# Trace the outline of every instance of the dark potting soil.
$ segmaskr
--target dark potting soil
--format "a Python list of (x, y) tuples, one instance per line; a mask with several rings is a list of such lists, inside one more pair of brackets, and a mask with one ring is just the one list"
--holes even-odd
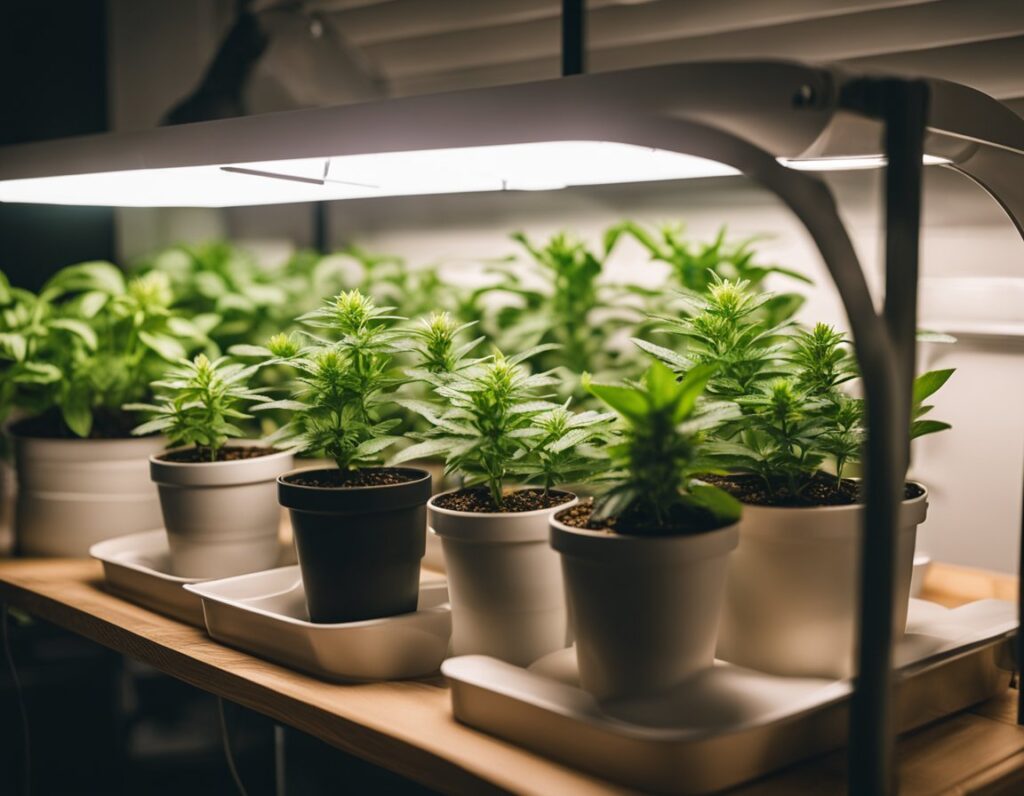
[[(701, 479), (719, 487), (728, 492), (745, 504), (776, 507), (822, 507), (852, 505), (865, 502), (863, 482), (847, 479), (837, 482), (834, 477), (820, 472), (797, 494), (790, 490), (782, 481), (766, 483), (765, 479), (754, 475), (739, 475), (727, 476), (705, 475)], [(909, 500), (923, 495), (923, 490), (915, 484), (907, 483), (904, 488), (904, 500)]]
[(689, 510), (680, 506), (667, 523), (662, 525), (640, 511), (634, 511), (600, 520), (592, 520), (593, 506), (592, 501), (588, 500), (556, 514), (556, 519), (568, 526), (577, 528), (636, 536), (670, 536), (699, 534), (723, 527), (723, 523), (708, 512)]
[(272, 448), (252, 446), (224, 446), (218, 452), (216, 459), (211, 459), (208, 450), (193, 448), (161, 454), (158, 458), (164, 461), (175, 463), (204, 463), (237, 461), (262, 457), (279, 452)]
[(433, 503), (438, 507), (455, 511), (478, 513), (519, 513), (555, 507), (571, 500), (573, 496), (568, 493), (554, 490), (546, 492), (542, 489), (524, 489), (511, 491), (503, 495), (502, 505), (498, 506), (491, 496), (490, 491), (484, 488), (466, 488), (440, 496)]
[[(81, 439), (64, 422), (59, 412), (51, 410), (38, 416), (23, 419), (14, 424), (12, 431), (23, 436), (46, 439)], [(132, 437), (131, 430), (140, 423), (136, 416), (125, 413), (96, 410), (93, 415), (93, 423), (88, 439), (124, 439)]]
[(293, 484), (310, 487), (325, 488), (351, 488), (394, 485), (414, 481), (416, 477), (398, 469), (390, 468), (369, 468), (355, 471), (329, 470), (313, 470), (308, 473), (301, 473), (288, 477), (287, 481)]

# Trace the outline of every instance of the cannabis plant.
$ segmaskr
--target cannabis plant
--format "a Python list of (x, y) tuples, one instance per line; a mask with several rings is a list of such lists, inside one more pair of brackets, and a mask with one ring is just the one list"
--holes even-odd
[(568, 401), (563, 405), (533, 416), (530, 425), (516, 437), (524, 441), (524, 448), (517, 454), (515, 466), (517, 475), (525, 482), (539, 484), (547, 491), (560, 484), (580, 484), (595, 480), (604, 470), (607, 465), (602, 449), (612, 438), (610, 423), (615, 414), (592, 411), (572, 412)]
[(330, 299), (320, 308), (298, 319), (309, 331), (304, 333), (310, 344), (297, 348), (286, 336), (270, 342), (271, 363), (285, 362), (297, 371), (290, 398), (254, 405), (254, 410), (284, 409), (291, 418), (269, 441), (294, 452), (322, 454), (334, 460), (343, 474), (379, 463), (383, 451), (403, 438), (390, 434), (402, 421), (398, 418), (383, 419), (382, 413), (395, 399), (394, 391), (407, 380), (393, 365), (394, 357), (409, 348), (406, 333), (394, 327), (395, 322), (405, 319), (391, 314), (391, 307), (377, 307), (371, 299), (354, 290)]
[(521, 232), (511, 236), (529, 254), (528, 271), (520, 263), (491, 265), (490, 271), (500, 275), (501, 280), (483, 291), (487, 295), (504, 294), (514, 300), (488, 316), (485, 328), (502, 349), (517, 350), (544, 343), (555, 345), (531, 363), (538, 372), (561, 368), (569, 392), (576, 388), (577, 374), (588, 371), (609, 375), (619, 375), (634, 362), (615, 338), (619, 330), (631, 328), (644, 321), (643, 313), (626, 299), (628, 292), (623, 287), (602, 282), (603, 258), (589, 249), (585, 243), (564, 233), (555, 234), (542, 245), (535, 244)]
[(461, 473), (467, 486), (484, 484), (499, 511), (504, 504), (505, 479), (520, 475), (528, 440), (534, 436), (534, 422), (538, 415), (561, 407), (550, 401), (550, 389), (559, 385), (559, 380), (550, 373), (531, 374), (522, 363), (546, 350), (548, 346), (539, 346), (507, 358), (499, 352), (469, 368), (451, 373), (438, 374), (422, 373), (422, 377), (431, 385), (435, 401), (400, 399), (396, 402), (427, 420), (431, 427), (429, 431), (410, 435), (422, 441), (400, 452), (391, 462), (398, 463), (420, 458), (444, 456), (446, 473)]
[(475, 326), (475, 322), (459, 324), (446, 312), (434, 312), (427, 318), (422, 319), (409, 333), (413, 341), (413, 353), (416, 358), (418, 368), (430, 374), (445, 374), (454, 373), (473, 364), (478, 360), (466, 360), (467, 356), (484, 341), (485, 337), (480, 336), (465, 342), (459, 342), (464, 332)]
[[(626, 221), (607, 229), (604, 239), (606, 253), (610, 253), (624, 236), (631, 237), (646, 250), (652, 261), (665, 263), (669, 266), (671, 283), (676, 289), (702, 294), (709, 291), (716, 280), (745, 281), (756, 291), (762, 290), (766, 278), (771, 275), (778, 275), (811, 285), (812, 281), (799, 272), (777, 265), (764, 265), (756, 262), (757, 253), (754, 245), (758, 240), (757, 236), (732, 242), (727, 239), (727, 229), (723, 226), (712, 241), (708, 243), (686, 240), (682, 225), (666, 225), (652, 231), (632, 221)], [(758, 313), (771, 325), (776, 325), (792, 317), (804, 302), (804, 297), (794, 292), (773, 295), (758, 308)]]
[[(781, 357), (787, 374), (755, 385), (747, 393), (734, 398), (742, 414), (723, 423), (715, 432), (716, 439), (709, 447), (709, 457), (728, 472), (758, 475), (771, 496), (785, 501), (814, 502), (807, 496), (825, 476), (824, 469), (831, 469), (834, 488), (839, 490), (848, 467), (859, 462), (866, 435), (864, 400), (849, 395), (841, 387), (859, 375), (847, 340), (827, 324), (818, 324), (812, 329), (795, 333)], [(924, 418), (933, 408), (923, 402), (944, 384), (952, 374), (952, 369), (924, 373), (914, 381), (912, 439), (949, 428), (949, 424)]]
[(781, 343), (787, 329), (786, 324), (774, 326), (767, 323), (761, 310), (774, 299), (772, 294), (754, 292), (746, 280), (732, 281), (713, 275), (708, 283), (706, 295), (688, 293), (681, 296), (687, 304), (687, 312), (679, 317), (654, 316), (661, 326), (657, 328), (671, 339), (679, 339), (684, 353), (636, 337), (633, 342), (681, 375), (697, 365), (713, 365), (714, 369), (708, 387), (709, 394), (719, 398), (736, 398), (748, 394), (762, 384), (783, 374), (779, 366)]
[(164, 377), (151, 385), (156, 395), (156, 403), (126, 404), (125, 410), (144, 413), (150, 418), (132, 431), (135, 436), (162, 432), (173, 446), (194, 446), (202, 457), (212, 462), (218, 460), (221, 451), (229, 439), (245, 437), (245, 432), (235, 423), (253, 418), (240, 407), (263, 399), (261, 391), (249, 388), (248, 383), (260, 367), (229, 363), (225, 356), (212, 361), (203, 353), (191, 360), (183, 359), (165, 373)]
[(585, 380), (588, 389), (620, 417), (623, 428), (621, 437), (607, 447), (609, 488), (597, 499), (593, 517), (598, 520), (614, 518), (615, 531), (634, 534), (666, 534), (706, 529), (739, 518), (740, 507), (737, 501), (722, 490), (698, 480), (696, 476), (706, 471), (706, 463), (702, 456), (700, 432), (707, 425), (701, 414), (699, 400), (714, 370), (711, 365), (694, 366), (681, 380), (658, 361), (648, 368), (641, 380), (620, 385), (598, 384)]

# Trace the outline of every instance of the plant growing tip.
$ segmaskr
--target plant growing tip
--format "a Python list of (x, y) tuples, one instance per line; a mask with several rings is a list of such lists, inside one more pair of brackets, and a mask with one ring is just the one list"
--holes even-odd
[(248, 382), (260, 367), (229, 363), (224, 356), (212, 361), (204, 354), (199, 354), (192, 360), (183, 360), (167, 371), (162, 379), (153, 383), (156, 404), (126, 404), (124, 410), (144, 413), (150, 418), (131, 432), (138, 436), (157, 433), (167, 436), (172, 446), (192, 445), (211, 462), (217, 461), (221, 451), (229, 439), (244, 437), (244, 431), (235, 423), (253, 418), (239, 409), (243, 404), (264, 400), (261, 390), (249, 389)]
[(703, 409), (700, 400), (716, 368), (711, 365), (697, 365), (680, 380), (661, 362), (653, 362), (640, 381), (621, 385), (589, 384), (588, 389), (622, 419), (621, 435), (605, 448), (610, 470), (605, 477), (610, 486), (595, 502), (594, 519), (617, 518), (615, 529), (621, 533), (650, 534), (685, 533), (689, 528), (700, 527), (699, 515), (710, 515), (723, 524), (737, 520), (741, 509), (739, 502), (718, 488), (700, 481), (697, 476), (706, 470), (699, 433), (691, 423), (700, 418)]

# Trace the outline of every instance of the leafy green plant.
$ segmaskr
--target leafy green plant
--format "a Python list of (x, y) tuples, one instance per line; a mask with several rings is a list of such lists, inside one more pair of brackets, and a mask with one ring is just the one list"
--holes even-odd
[(773, 326), (765, 322), (762, 309), (774, 299), (772, 294), (754, 292), (746, 280), (733, 281), (712, 275), (705, 294), (687, 293), (682, 295), (688, 306), (688, 312), (679, 317), (655, 316), (661, 325), (657, 330), (682, 341), (684, 353), (635, 337), (633, 342), (681, 375), (698, 365), (713, 365), (715, 369), (708, 385), (709, 394), (722, 398), (735, 398), (748, 394), (759, 385), (784, 374), (779, 367), (782, 335), (786, 332), (786, 324)]
[(126, 404), (125, 410), (144, 413), (150, 418), (132, 431), (135, 436), (162, 432), (173, 446), (193, 445), (208, 461), (217, 461), (221, 451), (229, 439), (245, 437), (245, 432), (235, 423), (253, 418), (239, 409), (243, 405), (264, 399), (260, 391), (249, 388), (248, 383), (259, 367), (230, 363), (225, 356), (212, 361), (203, 353), (190, 360), (184, 359), (168, 370), (162, 379), (152, 384), (157, 403)]
[[(608, 229), (604, 237), (605, 251), (609, 254), (623, 237), (631, 237), (647, 251), (652, 261), (665, 263), (669, 266), (672, 283), (677, 289), (701, 294), (709, 291), (716, 281), (728, 280), (733, 282), (744, 281), (756, 291), (762, 290), (765, 280), (771, 275), (779, 275), (807, 284), (812, 284), (811, 280), (797, 271), (777, 265), (764, 265), (756, 262), (757, 254), (754, 245), (760, 238), (754, 237), (733, 241), (728, 240), (726, 227), (722, 226), (713, 241), (705, 243), (687, 240), (682, 225), (664, 225), (654, 231), (632, 221), (625, 221)], [(758, 310), (770, 325), (776, 325), (792, 317), (804, 302), (804, 298), (798, 293), (773, 294), (769, 300), (761, 304)]]
[[(846, 339), (827, 324), (817, 324), (813, 329), (800, 331), (793, 336), (781, 359), (790, 371), (785, 375), (755, 385), (746, 393), (734, 399), (743, 412), (716, 429), (717, 440), (710, 447), (711, 458), (728, 472), (758, 475), (773, 498), (801, 502), (822, 482), (826, 465), (833, 471), (834, 488), (840, 489), (847, 467), (859, 462), (866, 433), (863, 401), (844, 392), (842, 386), (859, 375)], [(913, 438), (950, 428), (947, 423), (922, 419), (933, 407), (922, 403), (945, 383), (952, 374), (952, 369), (923, 373), (914, 382), (914, 421), (909, 434)]]
[(15, 388), (3, 387), (5, 405), (16, 405), (39, 417), (32, 431), (48, 435), (125, 436), (132, 424), (121, 406), (148, 397), (149, 383), (157, 378), (169, 361), (175, 361), (207, 341), (197, 326), (171, 312), (172, 297), (167, 277), (157, 273), (126, 281), (119, 269), (107, 262), (88, 262), (64, 268), (44, 285), (38, 296), (11, 288), (3, 290), (8, 300), (3, 308), (1, 350)]
[(505, 294), (516, 300), (486, 315), (485, 329), (498, 346), (506, 350), (520, 350), (538, 344), (554, 345), (531, 364), (538, 373), (560, 367), (568, 393), (577, 389), (576, 376), (586, 370), (611, 377), (630, 372), (636, 358), (615, 339), (618, 331), (636, 326), (644, 320), (643, 311), (627, 299), (630, 292), (621, 286), (602, 282), (603, 258), (589, 249), (585, 243), (565, 233), (556, 234), (541, 245), (535, 244), (522, 232), (511, 236), (529, 254), (528, 269), (524, 270), (521, 263), (492, 264), (490, 271), (500, 276), (500, 281), (481, 291), (483, 295)]
[(621, 438), (606, 447), (610, 470), (607, 476), (610, 486), (595, 502), (594, 520), (614, 519), (616, 532), (657, 535), (704, 529), (739, 519), (740, 504), (724, 491), (698, 480), (697, 476), (706, 470), (706, 462), (702, 455), (700, 432), (706, 427), (709, 418), (701, 417), (699, 400), (714, 370), (711, 365), (694, 366), (680, 381), (664, 364), (653, 362), (640, 381), (620, 385), (598, 384), (586, 380), (587, 388), (621, 418), (623, 428)]
[(419, 324), (408, 332), (413, 340), (413, 352), (416, 357), (418, 367), (427, 373), (434, 374), (454, 373), (474, 364), (477, 360), (466, 360), (467, 356), (485, 340), (484, 336), (479, 336), (466, 342), (459, 343), (460, 336), (469, 329), (475, 326), (475, 322), (459, 324), (446, 312), (434, 312), (427, 318), (421, 319)]
[(213, 240), (198, 244), (172, 246), (153, 253), (135, 263), (134, 268), (140, 274), (159, 273), (167, 279), (173, 295), (173, 309), (186, 316), (210, 338), (219, 353), (232, 345), (262, 338), (290, 323), (292, 303), (299, 297), (307, 294), (308, 280), (288, 272), (286, 264), (266, 268), (249, 252), (226, 241)]
[(497, 352), (493, 356), (466, 369), (452, 373), (434, 374), (424, 372), (420, 375), (432, 386), (435, 401), (400, 399), (396, 402), (427, 420), (431, 427), (429, 431), (410, 435), (422, 441), (402, 451), (391, 460), (393, 464), (420, 458), (444, 456), (446, 473), (457, 472), (463, 475), (467, 486), (482, 484), (486, 486), (493, 502), (499, 509), (504, 505), (504, 488), (506, 479), (522, 474), (529, 439), (535, 437), (534, 425), (537, 415), (560, 408), (559, 404), (551, 402), (547, 391), (559, 384), (559, 380), (550, 373), (531, 374), (521, 363), (546, 350), (547, 346), (538, 346), (508, 358)]
[(391, 307), (377, 307), (372, 301), (355, 289), (326, 301), (324, 306), (299, 318), (304, 327), (317, 331), (303, 333), (311, 343), (296, 350), (290, 338), (282, 337), (271, 341), (269, 365), (284, 362), (296, 370), (298, 375), (292, 386), (290, 398), (254, 405), (253, 410), (284, 409), (291, 418), (269, 441), (294, 452), (321, 453), (334, 460), (343, 474), (379, 463), (382, 452), (403, 438), (389, 433), (402, 423), (400, 418), (382, 419), (382, 411), (395, 402), (395, 390), (408, 379), (392, 366), (394, 357), (408, 349), (407, 332), (394, 327), (395, 322), (405, 319), (391, 314)]
[(516, 474), (527, 483), (538, 483), (547, 492), (558, 485), (586, 483), (596, 479), (607, 465), (601, 449), (611, 440), (610, 422), (614, 417), (614, 413), (604, 413), (591, 410), (579, 412), (570, 411), (568, 400), (564, 405), (533, 416), (529, 427), (518, 436), (526, 442), (516, 458)]

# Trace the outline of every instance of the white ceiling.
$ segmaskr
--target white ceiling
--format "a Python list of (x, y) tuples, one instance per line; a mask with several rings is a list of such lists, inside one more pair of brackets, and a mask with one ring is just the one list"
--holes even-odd
[[(1001, 99), (1024, 98), (1024, 0), (646, 0), (589, 0), (588, 7), (589, 70), (598, 71), (698, 59), (764, 57), (846, 62), (864, 68), (937, 76), (972, 85)], [(307, 0), (286, 5), (321, 17), (332, 36), (353, 54), (366, 76), (394, 96), (553, 77), (559, 72), (560, 0)], [(256, 8), (281, 8), (280, 2), (264, 0)]]

